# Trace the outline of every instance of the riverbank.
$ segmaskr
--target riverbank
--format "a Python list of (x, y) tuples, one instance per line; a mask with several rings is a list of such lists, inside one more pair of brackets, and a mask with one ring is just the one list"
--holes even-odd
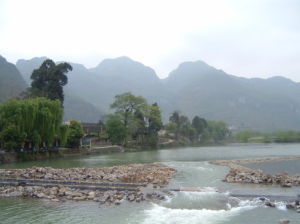
[(246, 167), (245, 164), (256, 163), (270, 162), (281, 161), (296, 160), (300, 160), (300, 156), (296, 157), (285, 157), (255, 158), (240, 159), (232, 160), (220, 160), (211, 162), (212, 164), (226, 166), (230, 168), (229, 172), (225, 177), (224, 181), (230, 183), (241, 183), (264, 184), (272, 184), (279, 185), (285, 187), (300, 186), (300, 173), (293, 175), (286, 173), (279, 173), (274, 175), (268, 174), (263, 173), (263, 171), (257, 169)]
[[(106, 203), (110, 204), (113, 203), (117, 205), (125, 201), (134, 202), (139, 202), (147, 200), (160, 200), (165, 199), (163, 195), (154, 191), (153, 188), (160, 188), (167, 185), (177, 170), (158, 163), (150, 164), (137, 164), (122, 166), (118, 166), (102, 168), (80, 168), (58, 169), (47, 167), (35, 167), (24, 169), (6, 169), (0, 170), (0, 197), (28, 197), (46, 199), (57, 202), (68, 200), (77, 200), (75, 201), (91, 200), (102, 204)], [(148, 186), (150, 183), (153, 187)]]
[(92, 149), (86, 148), (75, 149), (73, 148), (59, 148), (55, 150), (51, 150), (42, 152), (7, 152), (1, 151), (0, 154), (0, 164), (9, 163), (20, 162), (29, 161), (44, 160), (60, 158), (77, 157), (88, 155), (99, 154), (107, 154), (112, 153), (123, 152), (124, 148), (120, 146), (112, 145), (105, 145), (107, 146), (96, 147), (90, 148)]
[(90, 155), (97, 155), (114, 153), (127, 152), (133, 152), (146, 151), (167, 149), (171, 148), (192, 147), (197, 147), (218, 146), (225, 145), (227, 142), (211, 143), (202, 143), (192, 144), (190, 143), (177, 141), (173, 139), (165, 139), (159, 143), (156, 148), (152, 148), (149, 146), (138, 146), (136, 145), (125, 147), (118, 145), (96, 145), (90, 148), (89, 147), (75, 148), (58, 148), (54, 150), (43, 151), (37, 152), (10, 152), (0, 151), (0, 164), (12, 163), (28, 161), (48, 160), (52, 159), (61, 158), (76, 157), (80, 157)]

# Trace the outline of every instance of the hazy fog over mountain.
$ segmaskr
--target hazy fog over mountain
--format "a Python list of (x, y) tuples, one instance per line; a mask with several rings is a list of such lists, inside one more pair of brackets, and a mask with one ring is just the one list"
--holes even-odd
[(196, 224), (203, 223), (250, 224), (299, 223), (300, 143), (300, 0), (0, 0), (0, 178), (0, 224), (27, 223), (101, 223)]
[[(174, 110), (178, 110), (191, 117), (198, 115), (207, 119), (223, 120), (236, 129), (255, 129), (266, 130), (289, 129), (300, 129), (300, 84), (283, 77), (275, 77), (267, 79), (255, 78), (249, 79), (230, 75), (209, 65), (202, 61), (186, 62), (182, 63), (170, 73), (167, 79), (160, 79), (153, 69), (127, 57), (120, 57), (112, 59), (105, 59), (94, 68), (88, 69), (80, 64), (71, 63), (73, 71), (68, 73), (69, 83), (65, 88), (66, 96), (65, 106), (66, 110), (66, 118), (74, 118), (84, 121), (97, 121), (105, 114), (111, 112), (109, 107), (113, 100), (115, 95), (128, 91), (144, 97), (151, 103), (157, 102), (161, 107), (165, 122)], [(16, 65), (27, 80), (30, 72), (39, 66), (45, 58), (41, 57), (28, 60), (19, 60)]]
[(114, 58), (125, 55), (135, 60), (140, 61), (155, 69), (159, 77), (165, 77), (180, 63), (186, 61), (195, 61), (200, 59), (213, 66), (222, 69), (228, 73), (246, 77), (270, 77), (276, 75), (283, 75), (295, 81), (300, 81), (300, 64), (298, 60), (300, 56), (300, 44), (299, 40), (300, 30), (300, 5), (298, 0), (200, 0), (158, 1), (130, 0), (126, 1), (116, 0), (107, 1), (81, 0), (74, 1), (48, 0), (39, 1), (31, 0), (22, 1), (14, 0), (1, 0), (0, 5), (0, 52), (10, 61), (15, 63), (20, 58), (32, 58), (43, 54), (56, 61), (66, 60), (83, 64), (88, 68), (97, 66), (99, 62), (106, 58)]
[(21, 92), (25, 91), (27, 87), (26, 83), (18, 70), (14, 64), (7, 62), (5, 58), (0, 55), (0, 103), (4, 101), (5, 99), (18, 96)]
[[(1, 98), (5, 99), (26, 89), (24, 79), (29, 86), (31, 72), (40, 65), (45, 58), (36, 56), (45, 56), (57, 62), (64, 61), (70, 62), (74, 69), (68, 74), (69, 82), (64, 88), (66, 99), (66, 119), (72, 118), (82, 120), (97, 121), (102, 115), (110, 112), (109, 106), (112, 102), (115, 95), (130, 91), (134, 94), (143, 96), (151, 103), (157, 102), (161, 106), (165, 122), (172, 111), (179, 110), (191, 117), (197, 115), (210, 119), (225, 120), (234, 128), (281, 129), (299, 129), (299, 108), (300, 54), (300, 5), (298, 0), (212, 0), (158, 1), (130, 0), (126, 1), (116, 0), (107, 1), (81, 0), (75, 1), (45, 0), (41, 1), (29, 0), (25, 1), (3, 0), (0, 4), (0, 53), (10, 62), (15, 63), (24, 80), (18, 74), (13, 68), (10, 75), (2, 71)], [(10, 86), (6, 84), (9, 77), (15, 79)]]

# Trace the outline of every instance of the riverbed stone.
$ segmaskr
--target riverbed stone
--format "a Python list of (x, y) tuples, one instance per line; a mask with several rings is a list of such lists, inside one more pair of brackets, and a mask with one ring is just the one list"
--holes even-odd
[(290, 220), (286, 219), (280, 219), (278, 223), (281, 224), (286, 224), (290, 223)]
[(76, 196), (72, 198), (75, 200), (79, 200), (77, 201), (83, 200), (87, 199), (85, 198), (87, 197), (83, 195), (81, 196)]
[(135, 200), (135, 195), (133, 194), (131, 194), (127, 196), (127, 200), (131, 202)]
[(86, 198), (93, 200), (94, 199), (96, 195), (94, 191), (92, 191), (88, 193), (88, 197)]
[(271, 207), (275, 207), (275, 204), (273, 202), (267, 201), (265, 203), (266, 206)]
[[(104, 168), (80, 168), (58, 169), (54, 169), (50, 167), (35, 167), (24, 169), (19, 169), (1, 170), (0, 176), (7, 178), (24, 178), (46, 180), (56, 180), (85, 182), (101, 182), (106, 181), (112, 183), (136, 183), (160, 187), (165, 186), (175, 173), (176, 170), (161, 164), (155, 163), (151, 164), (137, 164)], [(152, 198), (146, 198), (144, 194), (140, 192), (127, 191), (126, 188), (122, 191), (112, 190), (105, 191), (93, 190), (82, 190), (70, 188), (62, 184), (54, 187), (32, 186), (26, 186), (26, 180), (25, 182), (25, 186), (4, 186), (0, 188), (0, 196), (33, 197), (47, 199), (55, 202), (67, 200), (74, 200), (78, 201), (85, 200), (93, 200), (102, 203), (119, 204), (124, 200), (140, 202), (146, 200), (152, 200)], [(136, 189), (139, 190), (144, 187), (141, 187)], [(153, 199), (157, 199), (156, 195)]]
[(36, 194), (37, 197), (40, 198), (45, 198), (46, 195), (45, 194), (41, 192), (41, 193)]
[(295, 209), (296, 205), (295, 207), (295, 204), (289, 203), (287, 205), (286, 203), (286, 208), (289, 209)]
[(292, 183), (286, 182), (280, 185), (283, 187), (292, 187)]

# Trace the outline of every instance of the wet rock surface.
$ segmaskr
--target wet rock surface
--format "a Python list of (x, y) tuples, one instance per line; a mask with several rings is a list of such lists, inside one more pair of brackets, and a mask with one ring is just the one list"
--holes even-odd
[(249, 168), (242, 165), (242, 164), (253, 163), (273, 161), (277, 161), (290, 160), (300, 159), (299, 157), (289, 157), (285, 158), (264, 158), (250, 159), (228, 160), (221, 160), (212, 162), (213, 164), (227, 166), (231, 169), (224, 179), (225, 182), (234, 183), (242, 183), (265, 184), (275, 184), (284, 187), (300, 186), (300, 174), (294, 175), (290, 175), (287, 173), (280, 173), (275, 175), (265, 174), (261, 170)]
[(48, 199), (54, 202), (58, 202), (68, 200), (82, 201), (87, 200), (98, 202), (102, 204), (111, 204), (120, 205), (123, 201), (136, 202), (140, 202), (148, 200), (163, 200), (164, 196), (161, 194), (154, 191), (152, 187), (158, 188), (166, 186), (177, 170), (158, 163), (154, 163), (152, 164), (137, 164), (125, 166), (119, 166), (103, 168), (80, 168), (58, 169), (47, 167), (35, 167), (24, 169), (18, 169), (0, 170), (0, 178), (14, 178), (46, 180), (71, 180), (100, 183), (109, 183), (113, 184), (128, 183), (151, 184), (151, 190), (145, 191), (143, 187), (137, 187), (137, 191), (130, 191), (125, 189), (121, 190), (85, 190), (72, 188), (59, 183), (55, 187), (34, 186), (27, 186), (26, 183), (15, 186), (0, 186), (0, 197), (27, 197)]

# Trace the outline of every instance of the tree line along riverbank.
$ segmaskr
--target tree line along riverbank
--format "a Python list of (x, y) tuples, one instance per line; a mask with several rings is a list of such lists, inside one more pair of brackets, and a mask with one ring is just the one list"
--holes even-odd
[[(207, 142), (215, 142), (224, 140), (231, 133), (225, 123), (221, 121), (209, 121), (195, 115), (192, 121), (186, 116), (175, 110), (171, 115), (168, 123), (163, 124), (159, 105), (156, 103), (149, 104), (142, 96), (136, 96), (129, 92), (116, 95), (114, 102), (110, 105), (113, 112), (98, 122), (101, 131), (97, 133), (86, 133), (83, 128), (80, 122), (74, 120), (63, 122), (64, 106), (63, 108), (64, 98), (63, 88), (68, 82), (67, 73), (72, 70), (72, 66), (67, 63), (55, 64), (52, 60), (48, 59), (42, 63), (40, 67), (32, 72), (31, 79), (32, 80), (31, 87), (17, 97), (0, 104), (0, 149), (11, 154), (3, 157), (2, 161), (9, 161), (9, 158), (13, 158), (13, 152), (16, 155), (14, 160), (24, 160), (48, 158), (54, 158), (64, 154), (60, 149), (65, 147), (75, 149), (80, 149), (87, 138), (92, 137), (96, 137), (105, 143), (110, 143), (128, 149), (154, 149), (164, 147), (167, 145), (192, 145)], [(167, 141), (162, 142), (162, 139), (167, 139)]]

